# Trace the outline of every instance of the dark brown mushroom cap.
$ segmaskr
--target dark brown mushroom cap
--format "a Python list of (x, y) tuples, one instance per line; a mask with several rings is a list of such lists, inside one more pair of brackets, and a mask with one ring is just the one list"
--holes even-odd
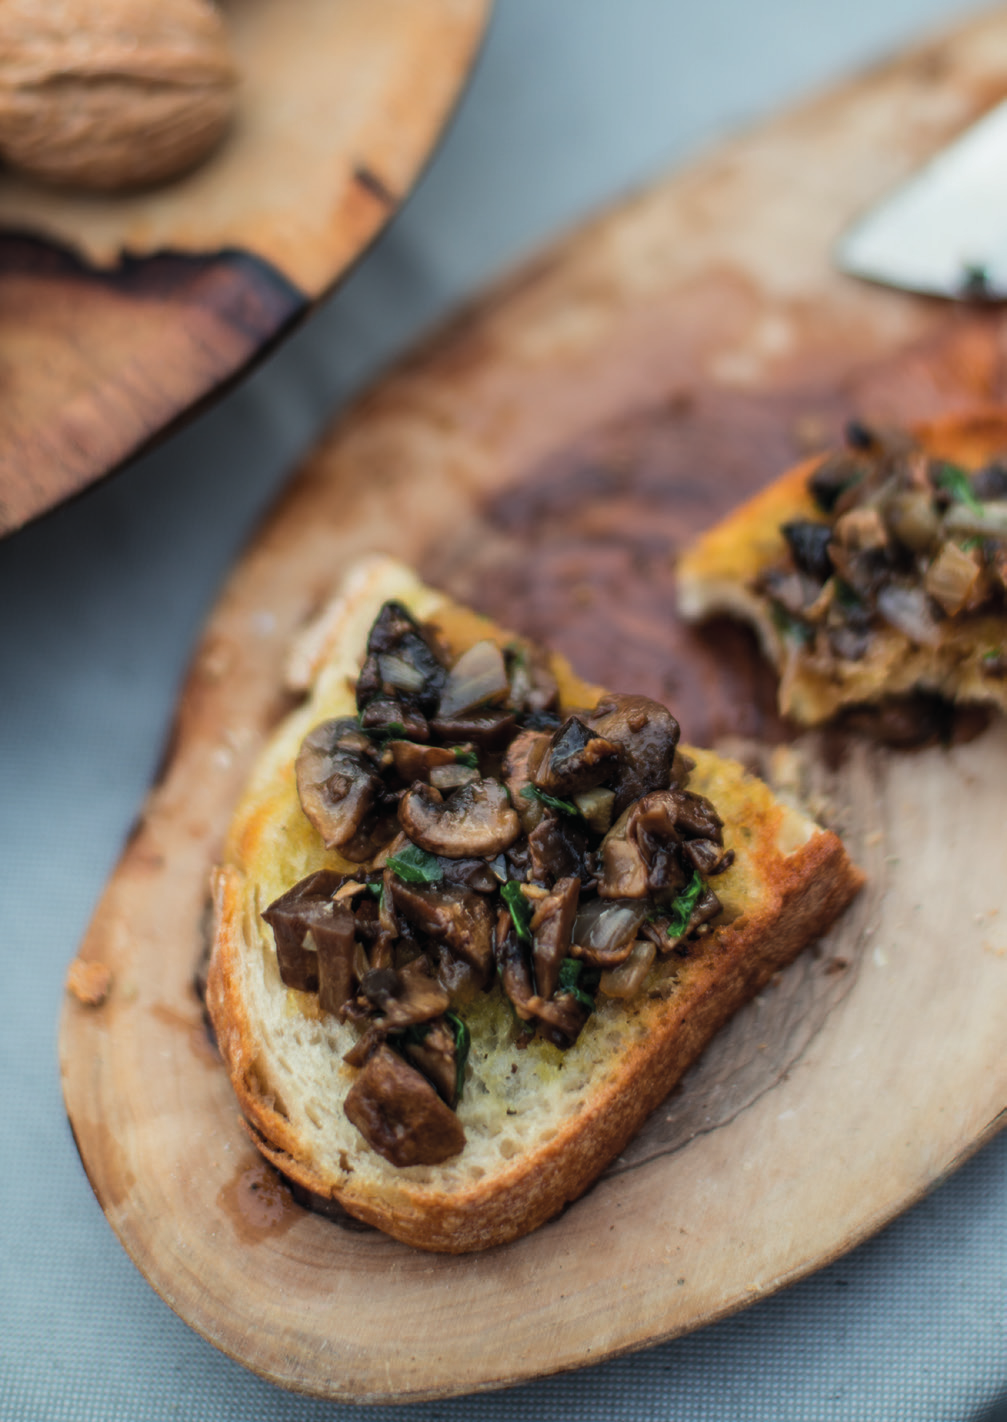
[(429, 782), (430, 773), (435, 767), (455, 765), (457, 761), (453, 751), (443, 747), (419, 744), (405, 739), (392, 739), (386, 745), (392, 757), (396, 773), (407, 786), (417, 781)]
[[(331, 938), (341, 942), (348, 922), (351, 945), (353, 936), (353, 915), (345, 905), (332, 902), (332, 896), (348, 877), (333, 870), (322, 870), (305, 877), (270, 904), (261, 914), (273, 931), (281, 980), (285, 986), (301, 991), (314, 992), (319, 990), (319, 948)], [(305, 947), (305, 940), (310, 931), (314, 947)]]
[(583, 820), (564, 814), (557, 814), (549, 811), (528, 836), (529, 862), (529, 877), (533, 882), (548, 886), (558, 880), (572, 875), (578, 877), (585, 887), (594, 883), (593, 864), (594, 856), (590, 854), (590, 844), (588, 832)]
[(570, 716), (554, 733), (532, 776), (533, 783), (538, 789), (555, 797), (567, 797), (593, 788), (604, 782), (609, 783), (620, 770), (620, 747), (590, 727), (578, 716)]
[(559, 880), (549, 894), (536, 905), (530, 925), (534, 941), (532, 956), (536, 988), (539, 996), (546, 999), (553, 997), (558, 985), (561, 965), (569, 953), (581, 886), (579, 878), (571, 876)]
[(589, 719), (595, 733), (618, 746), (623, 758), (618, 780), (607, 781), (617, 793), (612, 816), (616, 818), (632, 803), (652, 791), (667, 788), (671, 782), (673, 762), (680, 732), (678, 723), (664, 705), (644, 696), (612, 694), (602, 698)]
[(451, 717), (434, 717), (430, 723), (430, 729), (444, 743), (454, 746), (469, 742), (490, 751), (501, 751), (507, 744), (514, 730), (516, 723), (513, 713), (505, 708), (500, 709), (478, 710)]
[(413, 842), (429, 852), (449, 858), (482, 857), (495, 856), (513, 844), (520, 834), (520, 822), (508, 799), (504, 786), (494, 778), (484, 778), (460, 788), (445, 799), (432, 786), (416, 785), (402, 797), (398, 812), (399, 823)]
[(397, 1167), (439, 1164), (460, 1152), (465, 1144), (465, 1132), (457, 1116), (441, 1099), (435, 1089), (421, 1073), (386, 1046), (380, 1046), (369, 1058), (347, 1094), (343, 1111), (376, 1152)]
[(443, 889), (407, 883), (393, 875), (389, 875), (390, 889), (396, 911), (420, 933), (443, 945), (478, 971), (484, 981), (488, 979), (492, 963), (492, 943), (494, 915), (487, 898), (479, 892), (452, 887)]
[(320, 834), (326, 847), (342, 850), (346, 857), (358, 862), (368, 857), (369, 843), (355, 841), (383, 789), (382, 782), (370, 755), (359, 747), (360, 730), (353, 718), (339, 718), (320, 723), (307, 734), (302, 742), (295, 764), (298, 796), (305, 815)]

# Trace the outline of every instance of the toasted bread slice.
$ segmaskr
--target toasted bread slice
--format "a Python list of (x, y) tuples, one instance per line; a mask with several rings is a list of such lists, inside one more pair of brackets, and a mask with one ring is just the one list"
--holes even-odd
[[(459, 1115), (467, 1140), (462, 1152), (440, 1165), (394, 1166), (371, 1148), (343, 1112), (345, 1098), (359, 1071), (342, 1060), (358, 1030), (319, 1010), (315, 999), (281, 984), (272, 934), (260, 917), (264, 906), (302, 877), (322, 867), (353, 869), (323, 844), (299, 807), (293, 765), (302, 737), (322, 719), (354, 711), (353, 687), (371, 623), (386, 599), (398, 599), (419, 619), (433, 621), (456, 654), (487, 636), (504, 646), (509, 635), (421, 584), (406, 568), (386, 558), (372, 558), (350, 571), (341, 595), (296, 654), (291, 670), (293, 683), (312, 687), (307, 701), (282, 724), (261, 758), (231, 825), (224, 862), (215, 875), (216, 925), (207, 999), (217, 1038), (252, 1137), (261, 1152), (290, 1178), (408, 1244), (431, 1250), (461, 1253), (504, 1243), (535, 1229), (580, 1195), (627, 1143), (725, 1020), (832, 922), (863, 882), (836, 835), (776, 800), (768, 788), (732, 761), (689, 747), (696, 764), (688, 786), (713, 801), (725, 822), (724, 843), (735, 851), (734, 864), (715, 880), (724, 911), (718, 926), (681, 956), (657, 961), (639, 994), (628, 1001), (602, 996), (574, 1045), (564, 1052), (539, 1038), (517, 1049), (512, 1008), (497, 986), (465, 1009), (472, 1041)], [(592, 707), (602, 694), (552, 658), (563, 706)]]
[[(696, 622), (723, 613), (752, 624), (766, 656), (780, 673), (779, 706), (781, 713), (806, 726), (823, 723), (848, 706), (873, 704), (918, 693), (933, 693), (952, 703), (986, 703), (1007, 711), (1007, 671), (1002, 654), (1007, 643), (1007, 620), (1001, 603), (939, 619), (929, 642), (922, 642), (875, 616), (866, 648), (858, 658), (818, 655), (815, 646), (796, 637), (775, 613), (759, 579), (788, 555), (782, 526), (794, 520), (822, 521), (823, 514), (809, 491), (809, 481), (828, 456), (819, 456), (797, 465), (697, 540), (678, 560), (678, 609), (684, 619)], [(922, 454), (972, 472), (1007, 451), (1007, 411), (985, 410), (945, 418), (916, 428), (912, 435)]]

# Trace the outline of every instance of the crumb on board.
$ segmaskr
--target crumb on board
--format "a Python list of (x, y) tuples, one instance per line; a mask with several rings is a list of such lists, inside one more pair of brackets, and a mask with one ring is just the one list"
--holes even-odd
[(79, 1002), (86, 1006), (99, 1006), (106, 1000), (111, 986), (112, 976), (110, 968), (105, 964), (99, 961), (88, 962), (78, 957), (73, 960), (69, 967), (66, 980), (66, 988)]

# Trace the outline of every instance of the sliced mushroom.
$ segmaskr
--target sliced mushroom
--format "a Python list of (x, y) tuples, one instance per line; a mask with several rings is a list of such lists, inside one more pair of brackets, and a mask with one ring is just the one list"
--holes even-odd
[(532, 956), (536, 988), (539, 996), (546, 999), (552, 997), (558, 985), (560, 969), (563, 961), (569, 954), (574, 922), (576, 918), (580, 891), (580, 879), (568, 876), (556, 883), (552, 891), (536, 905), (530, 926), (534, 941)]
[(410, 1065), (384, 1044), (373, 1052), (350, 1089), (344, 1105), (345, 1114), (376, 1152), (397, 1167), (439, 1164), (460, 1152), (465, 1144), (465, 1132), (457, 1116), (441, 1099), (435, 1089), (417, 1069)]
[(513, 805), (519, 817), (523, 832), (529, 834), (544, 816), (544, 806), (538, 799), (525, 795), (525, 790), (532, 785), (534, 775), (548, 747), (550, 739), (548, 733), (525, 730), (516, 735), (508, 747), (503, 759), (502, 774)]
[(675, 753), (679, 737), (679, 724), (666, 707), (648, 697), (629, 695), (609, 695), (600, 702), (591, 716), (591, 724), (597, 734), (618, 746), (622, 759), (618, 780), (612, 783), (616, 793), (612, 816), (617, 819), (629, 805), (651, 791), (665, 788), (670, 784)]
[(408, 786), (417, 781), (429, 782), (431, 771), (438, 767), (452, 766), (458, 763), (452, 750), (436, 746), (420, 744), (406, 740), (394, 739), (388, 742), (387, 748), (391, 754), (396, 772)]
[(391, 875), (391, 892), (396, 910), (420, 933), (434, 940), (468, 963), (487, 981), (492, 964), (494, 916), (486, 897), (480, 893), (455, 887), (444, 889), (406, 883)]
[(512, 845), (520, 833), (520, 821), (509, 803), (505, 788), (495, 779), (486, 777), (461, 788), (445, 799), (434, 788), (421, 785), (414, 786), (400, 801), (398, 815), (401, 826), (413, 842), (429, 852), (451, 858), (494, 856)]
[(326, 847), (341, 850), (347, 858), (359, 863), (374, 852), (373, 837), (365, 832), (365, 821), (383, 790), (382, 781), (369, 755), (358, 748), (359, 728), (352, 718), (341, 718), (323, 722), (311, 730), (303, 739), (295, 764), (297, 791), (304, 813), (320, 834)]
[(529, 877), (535, 883), (547, 885), (571, 875), (578, 877), (584, 884), (593, 883), (594, 876), (588, 864), (589, 838), (585, 825), (580, 819), (563, 814), (558, 815), (550, 811), (528, 836), (529, 864)]
[(533, 784), (540, 790), (556, 797), (566, 797), (593, 788), (618, 773), (620, 755), (618, 746), (576, 716), (570, 716), (549, 740), (548, 746), (532, 775)]

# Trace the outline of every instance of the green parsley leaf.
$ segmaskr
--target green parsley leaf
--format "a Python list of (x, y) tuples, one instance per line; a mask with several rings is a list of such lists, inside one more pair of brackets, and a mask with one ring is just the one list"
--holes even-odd
[(936, 475), (936, 484), (950, 494), (953, 499), (964, 504), (972, 512), (979, 515), (983, 513), (982, 505), (973, 492), (971, 480), (967, 472), (954, 465), (945, 463)]
[(984, 539), (979, 535), (973, 535), (966, 538), (960, 542), (959, 546), (962, 551), (967, 553), (981, 547)]
[(375, 742), (382, 743), (387, 740), (407, 738), (406, 728), (403, 723), (393, 721), (381, 726), (365, 727), (360, 724), (360, 719), (358, 715), (357, 722), (363, 734)]
[(674, 900), (669, 909), (670, 922), (667, 932), (669, 937), (678, 939), (686, 932), (694, 908), (705, 887), (704, 881), (695, 869), (690, 883)]
[(521, 793), (522, 797), (531, 800), (536, 800), (549, 807), (566, 814), (575, 816), (579, 814), (579, 810), (573, 802), (556, 798), (547, 794), (531, 784), (527, 784), (522, 789)]
[(862, 600), (855, 590), (841, 578), (835, 575), (833, 579), (836, 602), (845, 609), (851, 609), (863, 606)]
[(594, 997), (581, 985), (581, 978), (584, 965), (579, 959), (565, 958), (560, 967), (558, 986), (558, 991), (570, 993), (579, 1003), (590, 1011), (594, 1011), (595, 1003)]
[(466, 1023), (461, 1018), (451, 1011), (446, 1011), (445, 1016), (454, 1033), (456, 1062), (456, 1095), (459, 1100), (463, 1094), (464, 1072), (470, 1049), (471, 1042), (469, 1030)]
[(799, 618), (793, 616), (777, 602), (771, 602), (771, 613), (774, 624), (782, 636), (794, 642), (805, 644), (811, 641), (814, 636), (814, 629)]
[(467, 751), (460, 748), (455, 748), (454, 753), (455, 761), (469, 768), (479, 769), (478, 754), (474, 751)]
[(373, 897), (380, 899), (383, 891), (383, 881), (372, 882), (367, 883), (366, 887)]
[(436, 856), (410, 843), (397, 854), (389, 857), (386, 864), (399, 878), (406, 882), (416, 884), (429, 884), (439, 882), (443, 876), (443, 870)]
[(517, 881), (509, 881), (501, 886), (501, 895), (509, 911), (519, 940), (529, 944), (533, 941), (530, 926), (532, 907), (522, 891), (521, 884)]

